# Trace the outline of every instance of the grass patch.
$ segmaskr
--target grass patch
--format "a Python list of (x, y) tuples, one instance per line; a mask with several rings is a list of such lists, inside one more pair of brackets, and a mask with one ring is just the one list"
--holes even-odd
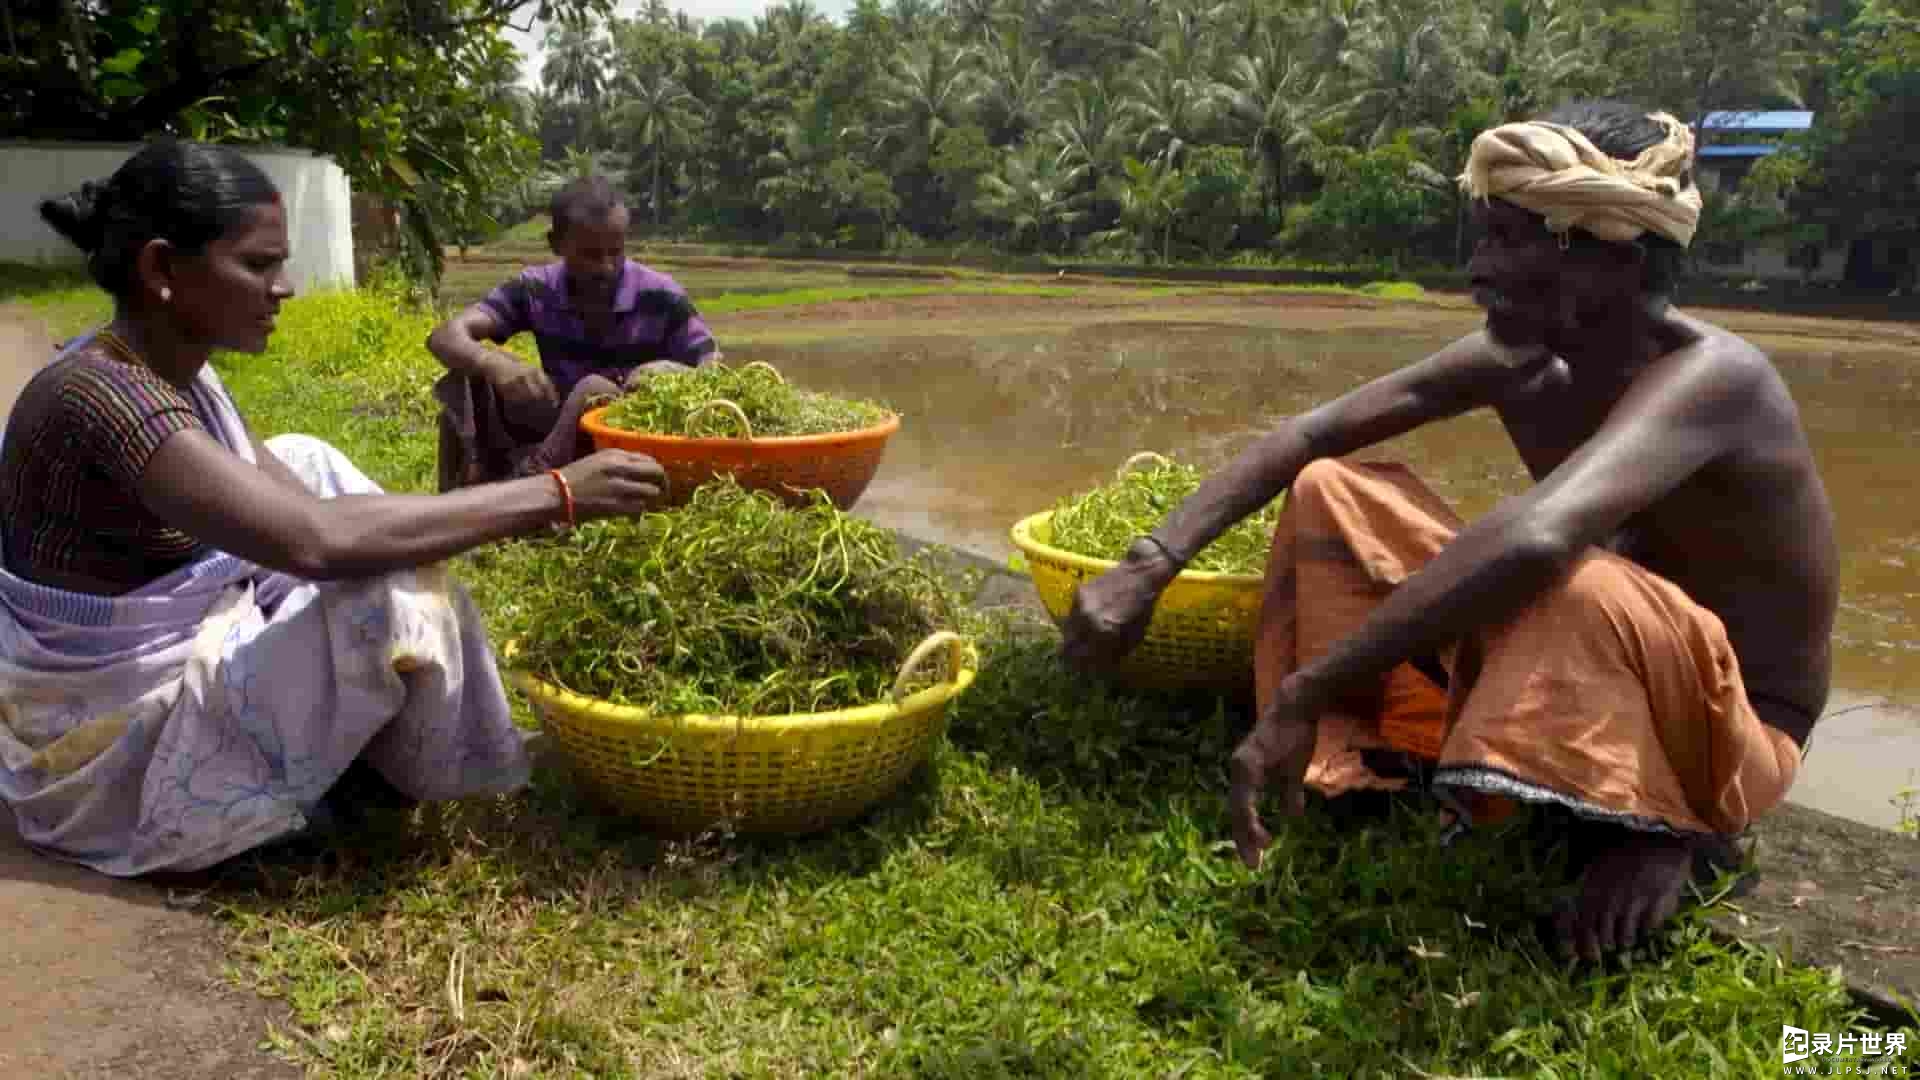
[(283, 1036), (286, 1050), (333, 1075), (883, 1076), (1054, 1076), (1755, 1075), (1776, 1061), (1781, 1016), (1816, 1031), (1859, 1027), (1834, 974), (1786, 966), (1763, 949), (1717, 944), (1694, 917), (1677, 924), (1657, 949), (1604, 972), (1563, 968), (1533, 943), (1530, 923), (1551, 894), (1560, 858), (1525, 817), (1441, 851), (1431, 815), (1391, 809), (1379, 819), (1339, 821), (1323, 808), (1283, 826), (1265, 872), (1246, 872), (1225, 849), (1219, 767), (1239, 727), (1234, 713), (1209, 701), (1127, 697), (1062, 676), (1050, 637), (1007, 631), (994, 638), (980, 681), (955, 710), (949, 741), (907, 791), (859, 823), (807, 841), (656, 841), (576, 802), (560, 773), (543, 772), (528, 796), (423, 810), (323, 856), (261, 860), (215, 892), (252, 985), (287, 998), (305, 1036)]
[(46, 324), (51, 335), (57, 343), (104, 322), (112, 316), (112, 303), (109, 297), (94, 284), (81, 267), (63, 264), (46, 265), (0, 262), (0, 304), (20, 304)]
[(1420, 300), (1426, 298), (1426, 291), (1419, 283), (1402, 281), (1375, 281), (1361, 287), (1360, 292), (1365, 295), (1386, 299), (1401, 300)]
[(703, 314), (726, 314), (775, 308), (836, 302), (882, 299), (896, 299), (936, 295), (978, 295), (1068, 298), (1075, 296), (1079, 290), (1065, 287), (1013, 284), (979, 285), (914, 285), (826, 286), (784, 290), (779, 292), (758, 294), (744, 293), (722, 295), (703, 301), (696, 299), (696, 304)]
[[(1695, 915), (1622, 967), (1564, 968), (1533, 942), (1531, 924), (1558, 886), (1562, 859), (1529, 813), (1440, 850), (1431, 814), (1393, 808), (1379, 818), (1343, 819), (1318, 806), (1302, 821), (1275, 821), (1277, 841), (1263, 872), (1246, 872), (1227, 849), (1223, 764), (1246, 718), (1226, 701), (1125, 695), (1063, 672), (1050, 629), (1006, 621), (986, 639), (981, 679), (953, 711), (949, 738), (907, 790), (860, 822), (806, 841), (660, 840), (582, 804), (562, 773), (544, 766), (528, 793), (385, 816), (333, 848), (263, 854), (240, 864), (208, 894), (232, 943), (238, 980), (288, 1002), (295, 1024), (273, 1036), (284, 1052), (330, 1077), (609, 1076), (1237, 1077), (1311, 1075), (1751, 1076), (1777, 1067), (1780, 1023), (1831, 1033), (1865, 1027), (1835, 974), (1795, 967), (1756, 947), (1718, 943)], [(427, 389), (439, 369), (421, 345), (432, 316), (353, 292), (290, 302), (269, 355), (219, 360), (242, 408), (262, 435), (298, 430), (330, 440), (390, 489), (430, 490), (434, 439)], [(500, 634), (516, 585), (478, 556), (454, 563)]]

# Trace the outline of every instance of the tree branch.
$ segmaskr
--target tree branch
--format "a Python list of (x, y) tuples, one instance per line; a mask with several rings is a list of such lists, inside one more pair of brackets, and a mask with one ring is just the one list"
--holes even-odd
[[(131, 107), (119, 113), (143, 134), (159, 127), (196, 102), (215, 94), (225, 87), (251, 78), (279, 60), (275, 57), (263, 57), (244, 64), (208, 73), (202, 69), (169, 85), (152, 90), (138, 98)], [(201, 68), (196, 57), (195, 68)]]

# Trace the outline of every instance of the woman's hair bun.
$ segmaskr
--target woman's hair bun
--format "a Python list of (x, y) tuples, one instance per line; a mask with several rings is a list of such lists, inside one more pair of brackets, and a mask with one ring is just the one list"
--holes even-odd
[(106, 184), (88, 180), (76, 191), (60, 197), (43, 200), (39, 206), (39, 214), (50, 226), (86, 253), (91, 254), (99, 249), (104, 238), (105, 224), (105, 204), (110, 192)]

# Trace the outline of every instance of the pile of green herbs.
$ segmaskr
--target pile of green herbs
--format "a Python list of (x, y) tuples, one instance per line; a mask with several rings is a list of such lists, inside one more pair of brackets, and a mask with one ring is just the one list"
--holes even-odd
[(955, 627), (962, 614), (957, 595), (923, 558), (905, 558), (893, 534), (838, 511), (817, 492), (813, 504), (797, 509), (722, 477), (698, 490), (687, 506), (638, 518), (591, 522), (565, 535), (503, 545), (488, 557), (488, 574), (509, 602), (495, 614), (512, 666), (577, 693), (670, 714), (779, 715), (841, 709), (883, 701), (905, 657), (931, 632)]
[[(1134, 541), (1155, 528), (1163, 518), (1196, 490), (1205, 476), (1199, 468), (1164, 459), (1125, 470), (1112, 483), (1060, 501), (1053, 509), (1050, 545), (1084, 557), (1119, 561)], [(1284, 500), (1276, 498), (1261, 510), (1233, 526), (1189, 561), (1186, 570), (1238, 574), (1263, 574), (1269, 556), (1274, 528)]]
[(668, 372), (648, 377), (612, 404), (602, 420), (611, 427), (644, 433), (704, 437), (742, 436), (737, 419), (727, 409), (701, 409), (713, 401), (731, 401), (745, 414), (755, 437), (804, 436), (860, 430), (878, 425), (892, 414), (883, 404), (800, 389), (787, 382), (768, 364), (750, 364), (739, 367), (711, 363), (683, 372)]

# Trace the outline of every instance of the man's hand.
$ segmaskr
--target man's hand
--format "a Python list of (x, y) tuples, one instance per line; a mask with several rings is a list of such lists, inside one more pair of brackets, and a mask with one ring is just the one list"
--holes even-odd
[(559, 403), (557, 390), (550, 378), (539, 367), (524, 363), (506, 354), (490, 350), (487, 364), (481, 373), (508, 404), (516, 406), (543, 404), (557, 407)]
[(1064, 656), (1069, 664), (1083, 671), (1099, 671), (1118, 663), (1145, 638), (1157, 598), (1179, 571), (1156, 545), (1142, 541), (1116, 568), (1080, 586), (1062, 627)]
[(655, 508), (668, 492), (668, 479), (662, 467), (651, 456), (618, 449), (607, 449), (595, 453), (560, 470), (565, 477), (573, 495), (576, 520), (583, 521), (616, 516), (635, 516)]
[(1248, 736), (1237, 747), (1231, 759), (1231, 787), (1229, 797), (1236, 848), (1246, 866), (1257, 870), (1272, 839), (1260, 817), (1257, 803), (1270, 782), (1275, 784), (1283, 811), (1292, 817), (1305, 813), (1305, 777), (1317, 736), (1320, 708), (1303, 691), (1297, 675), (1285, 678)]
[(638, 366), (629, 373), (622, 382), (622, 389), (628, 391), (635, 389), (648, 378), (655, 375), (678, 372), (682, 373), (694, 370), (686, 365), (670, 360), (655, 360)]

